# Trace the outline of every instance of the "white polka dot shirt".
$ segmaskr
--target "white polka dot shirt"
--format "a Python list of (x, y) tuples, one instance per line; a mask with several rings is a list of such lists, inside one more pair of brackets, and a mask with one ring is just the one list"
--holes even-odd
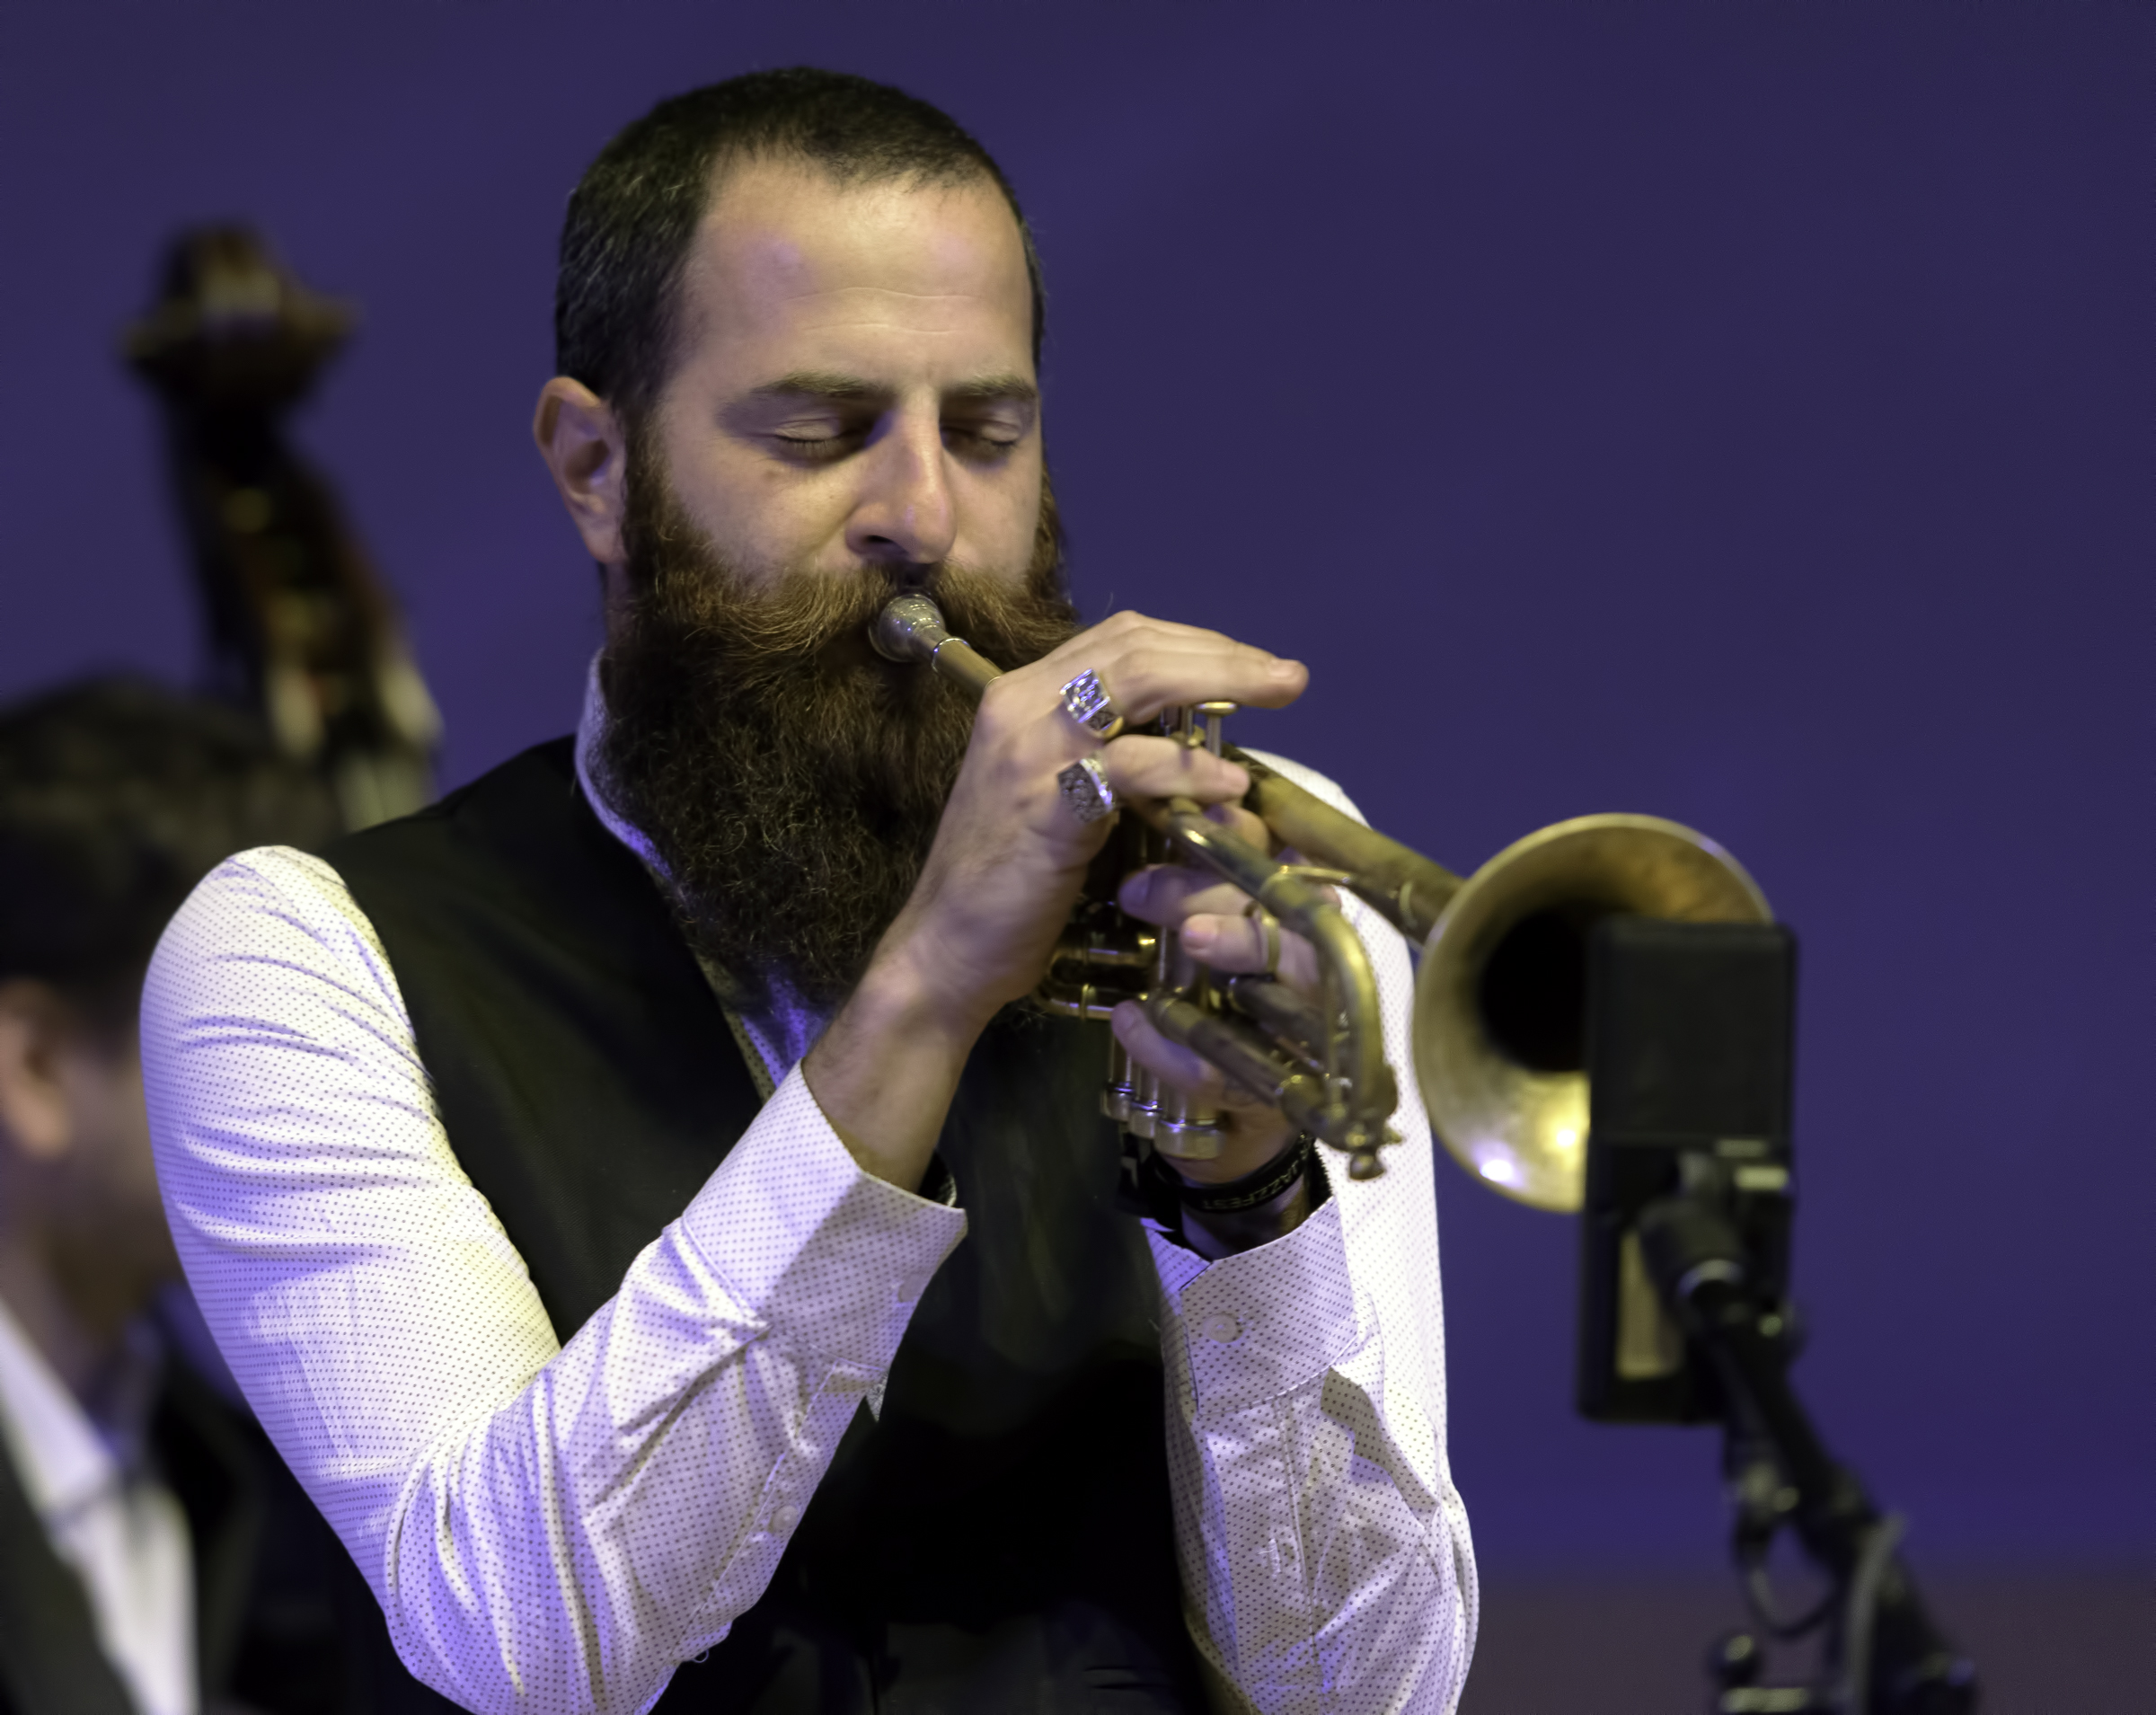
[[(634, 1261), (614, 1297), (562, 1347), (516, 1250), (459, 1163), (432, 1097), (398, 983), (374, 930), (328, 864), (278, 847), (230, 860), (204, 882), (165, 933), (145, 990), (145, 1074), (166, 1207), (195, 1294), (227, 1360), (268, 1432), (370, 1581), (407, 1668), (473, 1711), (640, 1711), (759, 1598), (858, 1405), (877, 1399), (910, 1315), (938, 1266), (965, 1237), (966, 1216), (862, 1173), (793, 1069), (692, 1201)], [(1223, 1707), (1362, 1715), (1454, 1709), (1475, 1634), (1476, 1584), (1467, 1523), (1445, 1460), (1444, 1359), (1431, 1148), (1409, 1056), (1409, 968), (1397, 936), (1367, 921), (1403, 1102), (1385, 1176), (1360, 1184), (1336, 1171), (1334, 1196), (1292, 1234), (1211, 1264), (1156, 1233), (1171, 1469), (1188, 1621)], [(1282, 765), (1339, 802), (1338, 789)]]

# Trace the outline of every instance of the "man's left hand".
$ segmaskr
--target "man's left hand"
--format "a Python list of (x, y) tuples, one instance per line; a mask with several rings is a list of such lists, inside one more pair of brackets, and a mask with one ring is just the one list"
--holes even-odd
[[(1296, 1129), (1280, 1110), (1229, 1080), (1213, 1064), (1158, 1031), (1136, 1001), (1118, 1004), (1111, 1021), (1115, 1034), (1134, 1061), (1191, 1100), (1219, 1110), (1224, 1139), (1221, 1154), (1209, 1160), (1176, 1160), (1171, 1164), (1187, 1181), (1197, 1185), (1226, 1182), (1258, 1171), (1280, 1152)], [(1184, 947), (1197, 961), (1223, 976), (1267, 972), (1271, 951), (1265, 923), (1248, 914), (1250, 897), (1203, 868), (1168, 863), (1135, 871), (1123, 882), (1118, 902), (1127, 914), (1163, 928), (1180, 928)], [(1307, 941), (1281, 926), (1274, 976), (1307, 999), (1319, 997), (1321, 977), (1316, 954)], [(1239, 806), (1217, 806), (1212, 813), (1226, 832), (1264, 851), (1276, 849), (1269, 830), (1255, 814)]]

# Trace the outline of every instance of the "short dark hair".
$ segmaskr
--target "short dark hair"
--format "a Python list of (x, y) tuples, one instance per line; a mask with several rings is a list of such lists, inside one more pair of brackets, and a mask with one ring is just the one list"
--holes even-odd
[(680, 278), (720, 164), (757, 159), (797, 160), (817, 168), (843, 186), (906, 179), (925, 188), (989, 180), (1006, 199), (1021, 236), (1031, 293), (1033, 354), (1038, 364), (1046, 321), (1041, 271), (1032, 235), (1007, 178), (982, 146), (941, 110), (887, 84), (817, 68), (799, 67), (744, 75), (671, 98), (620, 132), (588, 169), (570, 199), (561, 242), (555, 305), (556, 372), (583, 383), (635, 426), (656, 402), (674, 360)]
[(78, 682), (0, 711), (0, 979), (42, 979), (109, 1023), (132, 1019), (140, 980), (166, 923), (205, 873), (234, 852), (270, 843), (319, 847), (338, 832), (333, 802), (317, 777), (278, 754), (258, 723), (233, 707), (177, 694), (144, 680), (114, 676)]

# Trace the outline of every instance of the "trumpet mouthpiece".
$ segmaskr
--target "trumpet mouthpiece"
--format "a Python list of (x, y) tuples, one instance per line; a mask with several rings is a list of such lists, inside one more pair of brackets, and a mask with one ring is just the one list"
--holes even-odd
[(869, 641), (879, 655), (896, 662), (913, 663), (931, 660), (939, 646), (950, 640), (940, 609), (932, 598), (915, 592), (898, 596), (886, 605), (870, 628)]

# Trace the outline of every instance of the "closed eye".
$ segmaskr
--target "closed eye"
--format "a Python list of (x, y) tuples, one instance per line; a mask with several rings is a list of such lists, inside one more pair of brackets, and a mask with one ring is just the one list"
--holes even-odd
[(986, 460), (1000, 459), (1011, 454), (1023, 438), (1023, 431), (1008, 425), (994, 424), (983, 426), (946, 425), (942, 432), (946, 446), (959, 455)]
[(771, 438), (781, 456), (799, 462), (814, 464), (832, 462), (858, 448), (867, 438), (862, 431), (841, 430), (829, 433), (805, 432), (800, 430), (775, 432)]

